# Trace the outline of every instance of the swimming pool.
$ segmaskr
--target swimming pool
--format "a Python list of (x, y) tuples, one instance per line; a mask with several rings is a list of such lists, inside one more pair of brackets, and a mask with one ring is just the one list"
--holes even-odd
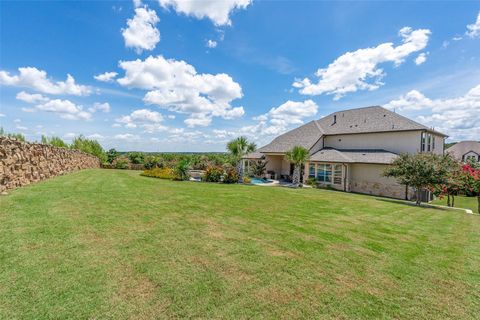
[(257, 178), (251, 178), (251, 183), (254, 184), (264, 184), (273, 183), (273, 181), (265, 179)]

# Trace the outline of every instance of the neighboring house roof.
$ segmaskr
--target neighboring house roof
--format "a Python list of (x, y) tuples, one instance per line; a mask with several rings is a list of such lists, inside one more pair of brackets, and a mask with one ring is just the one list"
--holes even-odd
[(390, 164), (397, 156), (397, 154), (384, 150), (380, 149), (372, 149), (358, 150), (344, 149), (324, 148), (310, 156), (310, 161), (329, 162), (354, 163), (361, 163), (384, 164)]
[(298, 145), (302, 146), (309, 150), (313, 147), (316, 142), (324, 135), (371, 133), (399, 131), (426, 130), (443, 136), (447, 135), (435, 131), (425, 126), (391, 111), (379, 106), (372, 106), (363, 108), (353, 109), (335, 112), (321, 119), (312, 121), (277, 137), (270, 143), (265, 146), (258, 149), (257, 152), (270, 153), (284, 153)]
[(450, 148), (446, 149), (446, 152), (451, 154), (456, 158), (461, 160), (464, 155), (472, 151), (480, 155), (480, 142), (476, 141), (461, 141), (450, 147)]

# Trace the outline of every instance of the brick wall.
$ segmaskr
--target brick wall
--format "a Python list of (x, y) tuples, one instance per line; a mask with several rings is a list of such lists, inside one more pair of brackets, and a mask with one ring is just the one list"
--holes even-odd
[(75, 150), (60, 148), (42, 144), (17, 141), (18, 140), (0, 136), (0, 192), (18, 187), (70, 172), (88, 168), (96, 168), (100, 167), (100, 163), (97, 157)]

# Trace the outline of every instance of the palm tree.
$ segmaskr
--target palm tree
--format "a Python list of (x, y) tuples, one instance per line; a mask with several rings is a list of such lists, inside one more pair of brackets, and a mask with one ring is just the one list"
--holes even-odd
[(228, 150), (233, 157), (233, 159), (236, 165), (237, 170), (240, 180), (244, 179), (243, 178), (243, 172), (242, 157), (247, 154), (256, 150), (256, 144), (248, 142), (246, 137), (241, 136), (228, 142), (227, 147)]
[(300, 176), (301, 168), (309, 158), (309, 151), (303, 147), (299, 146), (294, 146), (291, 150), (286, 153), (286, 156), (288, 160), (294, 164), (293, 183), (295, 185), (299, 185), (300, 183)]

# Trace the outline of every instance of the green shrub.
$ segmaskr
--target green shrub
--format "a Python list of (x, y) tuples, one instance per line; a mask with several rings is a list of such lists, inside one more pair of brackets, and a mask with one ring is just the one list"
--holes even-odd
[(174, 170), (171, 168), (154, 168), (152, 169), (146, 170), (140, 175), (144, 176), (153, 177), (163, 179), (174, 179), (176, 175), (175, 174)]
[(151, 155), (144, 157), (144, 165), (146, 170), (151, 169), (157, 167), (158, 160), (156, 156), (149, 156)]
[(5, 136), (11, 138), (13, 138), (20, 141), (25, 142), (26, 142), (25, 136), (23, 134), (19, 133), (6, 133), (2, 127), (0, 127), (0, 136)]
[(311, 186), (315, 186), (316, 184), (316, 179), (312, 177), (310, 177), (306, 182), (307, 185)]
[(115, 168), (118, 169), (128, 169), (130, 164), (128, 158), (121, 157), (123, 158), (117, 158), (114, 163)]
[(225, 183), (238, 183), (239, 179), (239, 177), (236, 169), (232, 167), (228, 168), (227, 168), (223, 181)]
[(248, 184), (250, 184), (252, 180), (250, 177), (246, 176), (244, 176), (243, 179), (243, 183)]
[(204, 181), (209, 182), (219, 182), (222, 180), (223, 172), (223, 168), (216, 166), (211, 166), (207, 168), (204, 177)]
[(93, 155), (97, 157), (101, 160), (102, 163), (105, 163), (107, 160), (107, 156), (102, 147), (96, 140), (90, 139), (85, 138), (83, 135), (81, 135), (73, 139), (71, 146), (69, 148), (79, 150), (85, 153), (87, 153)]
[(189, 172), (190, 165), (188, 161), (189, 160), (181, 160), (178, 164), (175, 170), (176, 179), (181, 180), (188, 180), (190, 176), (188, 170)]
[(60, 138), (55, 136), (49, 137), (42, 135), (41, 138), (41, 143), (51, 145), (57, 147), (68, 148), (68, 145)]
[(141, 152), (130, 152), (129, 154), (128, 152), (128, 157), (131, 162), (131, 163), (136, 164), (143, 164), (144, 162), (145, 154)]
[(108, 151), (106, 154), (107, 158), (107, 162), (111, 164), (111, 162), (112, 164), (117, 157), (118, 159), (119, 154), (116, 150), (116, 149), (113, 148), (109, 150)]

